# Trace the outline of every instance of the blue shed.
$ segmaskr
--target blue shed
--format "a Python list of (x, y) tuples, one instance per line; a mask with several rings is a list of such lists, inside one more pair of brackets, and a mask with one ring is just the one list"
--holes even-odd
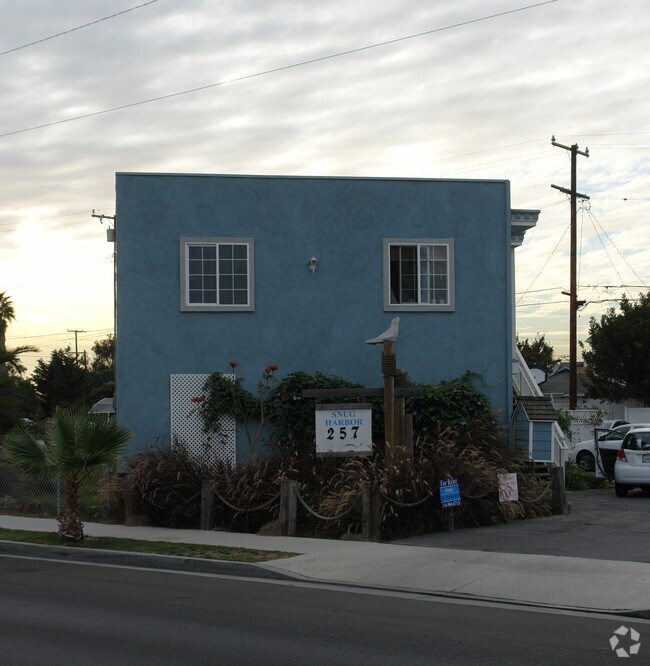
[(558, 418), (550, 398), (534, 396), (519, 397), (513, 414), (514, 434), (514, 444), (515, 452), (528, 460), (539, 462), (557, 462), (559, 454), (555, 451), (553, 427)]
[[(509, 425), (512, 406), (513, 311), (513, 250), (523, 235), (520, 222), (514, 225), (508, 181), (419, 179), (118, 173), (116, 179), (117, 334), (116, 339), (116, 416), (135, 433), (130, 453), (177, 436), (197, 442), (204, 436), (191, 404), (210, 372), (229, 372), (228, 361), (235, 361), (251, 390), (268, 364), (280, 365), (279, 378), (293, 371), (320, 372), (336, 375), (372, 387), (381, 382), (378, 351), (364, 342), (388, 327), (393, 316), (400, 316), (400, 336), (396, 346), (399, 362), (413, 380), (430, 383), (456, 378), (469, 370), (481, 377), (478, 388), (488, 396), (502, 425)], [(241, 443), (229, 443), (232, 460)]]

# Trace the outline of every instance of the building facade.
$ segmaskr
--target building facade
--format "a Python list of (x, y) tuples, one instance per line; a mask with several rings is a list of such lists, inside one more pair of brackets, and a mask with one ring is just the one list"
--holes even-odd
[[(116, 341), (116, 415), (135, 432), (131, 453), (174, 440), (174, 424), (192, 411), (191, 394), (199, 390), (206, 373), (229, 371), (228, 361), (236, 361), (248, 388), (253, 390), (266, 365), (277, 364), (279, 378), (293, 371), (324, 372), (374, 387), (381, 384), (380, 349), (364, 342), (386, 329), (394, 317), (400, 317), (400, 336), (395, 346), (399, 364), (414, 381), (431, 383), (455, 378), (470, 370), (478, 376), (477, 387), (488, 396), (501, 424), (509, 425), (512, 411), (513, 307), (513, 237), (515, 233), (508, 181), (118, 173), (116, 179), (117, 336)], [(193, 376), (180, 399), (172, 386)]]

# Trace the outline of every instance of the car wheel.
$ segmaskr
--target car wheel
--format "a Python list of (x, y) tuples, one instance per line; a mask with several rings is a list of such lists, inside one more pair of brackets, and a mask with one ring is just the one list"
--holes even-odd
[(617, 497), (627, 497), (628, 493), (628, 487), (618, 483), (615, 483), (615, 492)]
[(595, 459), (594, 455), (587, 451), (582, 451), (576, 458), (576, 464), (584, 471), (591, 472), (595, 471)]

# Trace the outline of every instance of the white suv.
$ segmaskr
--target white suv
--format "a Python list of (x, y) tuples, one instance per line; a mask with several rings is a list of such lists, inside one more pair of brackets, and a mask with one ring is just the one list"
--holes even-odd
[(615, 485), (615, 492), (618, 497), (626, 497), (630, 488), (640, 487), (646, 495), (650, 495), (650, 427), (632, 429), (625, 437), (619, 449), (614, 469)]

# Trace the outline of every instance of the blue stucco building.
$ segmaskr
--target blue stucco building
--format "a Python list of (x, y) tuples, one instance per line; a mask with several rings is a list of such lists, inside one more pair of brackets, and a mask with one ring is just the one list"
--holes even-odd
[(526, 225), (515, 228), (508, 181), (120, 173), (116, 177), (117, 338), (116, 353), (116, 415), (135, 432), (131, 453), (172, 439), (178, 425), (191, 411), (190, 397), (208, 372), (229, 372), (228, 361), (235, 361), (252, 389), (266, 365), (279, 364), (279, 378), (292, 371), (325, 372), (375, 387), (381, 385), (380, 351), (364, 342), (387, 328), (393, 316), (400, 316), (400, 336), (396, 346), (399, 364), (413, 380), (432, 383), (457, 377), (469, 370), (481, 376), (478, 388), (488, 396), (502, 424), (509, 424), (513, 405), (513, 247)]

